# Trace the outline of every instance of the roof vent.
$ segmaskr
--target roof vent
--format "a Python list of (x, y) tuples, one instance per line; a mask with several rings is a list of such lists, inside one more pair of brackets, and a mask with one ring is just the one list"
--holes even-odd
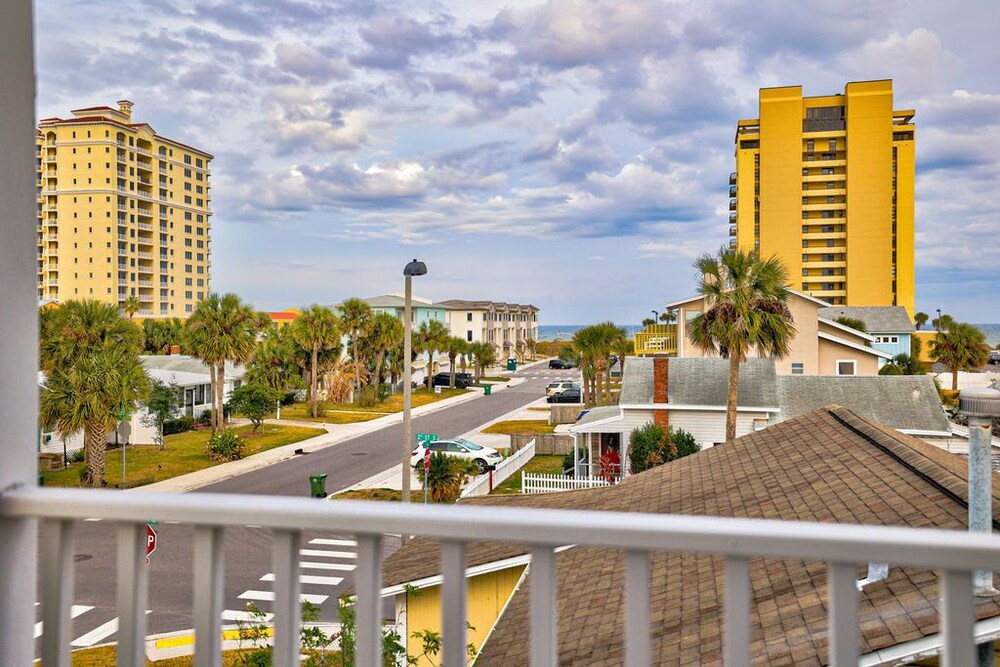
[(991, 418), (1000, 417), (1000, 391), (990, 388), (973, 388), (961, 390), (959, 400), (959, 408), (961, 413), (967, 417), (976, 417)]

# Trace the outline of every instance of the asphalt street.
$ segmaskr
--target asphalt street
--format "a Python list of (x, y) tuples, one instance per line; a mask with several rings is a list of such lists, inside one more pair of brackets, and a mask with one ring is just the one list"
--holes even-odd
[[(331, 494), (396, 465), (401, 459), (402, 424), (395, 424), (335, 445), (199, 489), (198, 493), (219, 493), (296, 496), (309, 496), (309, 473), (327, 473), (327, 489)], [(77, 524), (75, 544), (74, 646), (88, 646), (116, 640), (117, 614), (115, 607), (115, 555), (116, 525), (106, 521), (88, 521)], [(188, 526), (159, 524), (157, 548), (150, 558), (148, 632), (152, 634), (184, 630), (192, 628), (192, 531)], [(271, 541), (269, 531), (253, 527), (252, 510), (248, 510), (246, 526), (225, 531), (225, 622), (231, 623), (243, 613), (249, 600), (266, 612), (270, 610)], [(413, 432), (434, 432), (443, 438), (460, 435), (539, 398), (549, 380), (576, 378), (577, 371), (557, 371), (538, 366), (517, 372), (526, 380), (522, 384), (413, 419)], [(336, 600), (351, 584), (356, 548), (350, 535), (304, 533), (301, 546), (302, 592), (321, 604), (323, 620), (336, 620)], [(390, 538), (384, 542), (387, 553), (398, 548), (398, 541)], [(44, 641), (43, 628), (36, 626), (37, 643)]]

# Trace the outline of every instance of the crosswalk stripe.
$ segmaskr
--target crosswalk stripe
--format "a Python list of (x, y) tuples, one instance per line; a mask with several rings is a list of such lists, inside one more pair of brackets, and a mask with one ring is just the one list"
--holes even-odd
[(354, 540), (336, 539), (317, 538), (310, 540), (309, 544), (313, 544), (327, 546), (357, 546), (357, 542)]
[(356, 565), (352, 564), (334, 563), (325, 563), (319, 562), (301, 561), (299, 564), (300, 568), (305, 569), (331, 570), (346, 571), (352, 571), (356, 569)]
[[(237, 598), (255, 601), (275, 601), (275, 593), (271, 591), (247, 590)], [(303, 594), (300, 594), (300, 601), (305, 601), (319, 605), (329, 599), (328, 595)]]
[(323, 550), (305, 549), (300, 549), (299, 554), (303, 556), (321, 557), (350, 559), (356, 559), (358, 555), (354, 552), (332, 551)]
[[(71, 618), (76, 618), (84, 613), (93, 609), (93, 606), (79, 605), (72, 605), (71, 610)], [(37, 622), (34, 626), (34, 638), (36, 639), (42, 635), (43, 631), (43, 622)], [(40, 603), (36, 603), (37, 607)]]
[[(118, 631), (119, 618), (115, 618), (101, 625), (96, 628), (72, 641), (70, 645), (76, 647), (88, 647), (97, 643)], [(147, 615), (151, 613), (151, 610), (146, 610)]]
[(224, 620), (232, 621), (255, 622), (259, 621), (266, 623), (270, 621), (273, 617), (273, 613), (264, 613), (262, 618), (260, 615), (251, 615), (249, 612), (240, 610), (227, 610), (222, 611), (221, 618)]
[[(303, 584), (328, 585), (335, 586), (342, 582), (344, 578), (338, 577), (333, 577), (313, 575), (299, 575), (299, 582)], [(269, 582), (275, 581), (275, 573), (268, 573), (260, 578), (260, 581)]]

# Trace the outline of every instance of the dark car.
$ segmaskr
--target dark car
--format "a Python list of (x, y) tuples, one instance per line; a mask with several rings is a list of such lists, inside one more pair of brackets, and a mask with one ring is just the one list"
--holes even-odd
[(1000, 364), (1000, 350), (997, 350), (990, 353), (988, 364)]
[[(470, 373), (455, 373), (455, 387), (461, 389), (467, 388), (474, 382)], [(433, 376), (433, 386), (446, 386), (450, 387), (451, 383), (451, 374), (446, 372), (444, 373), (439, 373)]]
[(570, 369), (574, 368), (573, 363), (559, 358), (550, 359), (548, 367), (554, 369)]
[(559, 393), (551, 395), (546, 399), (548, 403), (581, 403), (581, 391), (578, 389), (568, 389)]

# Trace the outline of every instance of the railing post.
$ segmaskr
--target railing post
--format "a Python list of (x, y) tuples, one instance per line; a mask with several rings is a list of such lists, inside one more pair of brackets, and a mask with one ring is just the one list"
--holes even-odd
[[(0, 32), (0, 80), (5, 88), (0, 98), (0, 135), (4, 147), (0, 154), (0, 200), (3, 204), (0, 228), (3, 240), (0, 247), (0, 311), (4, 320), (0, 337), (0, 422), (4, 428), (0, 448), (0, 494), (14, 487), (35, 485), (37, 471), (37, 372), (38, 368), (36, 234), (35, 143), (35, 81), (32, 6), (31, 0), (10, 0), (4, 3)], [(31, 665), (34, 655), (33, 627), (35, 619), (37, 544), (37, 521), (30, 519), (0, 519), (0, 665)]]
[(443, 667), (465, 667), (467, 663), (466, 640), (467, 607), (466, 566), (466, 546), (463, 542), (445, 541), (441, 543), (441, 565), (444, 578), (442, 589)]
[(357, 664), (363, 666), (377, 667), (382, 664), (381, 651), (381, 631), (382, 627), (381, 610), (381, 553), (382, 539), (380, 535), (358, 535), (357, 539), (358, 545), (358, 560), (355, 575), (357, 599), (356, 608), (356, 654)]
[(136, 523), (123, 523), (118, 528), (118, 559), (117, 608), (119, 616), (118, 632), (117, 665), (121, 667), (129, 667), (145, 664), (145, 652), (147, 585), (148, 581), (145, 562), (146, 536), (145, 524)]
[(973, 588), (972, 573), (946, 570), (939, 575), (942, 594), (940, 604), (940, 618), (939, 625), (944, 636), (943, 659), (943, 667), (955, 667), (972, 665), (976, 654), (973, 625), (975, 620), (972, 597)]
[(543, 667), (556, 665), (558, 653), (557, 634), (558, 621), (557, 612), (557, 590), (555, 554), (551, 547), (532, 547), (530, 566), (530, 661), (531, 667)]
[(223, 548), (224, 528), (211, 526), (207, 527), (199, 526), (194, 531), (193, 594), (195, 631), (195, 667), (220, 667), (222, 654), (221, 635), (221, 614), (223, 606), (224, 571), (224, 552)]
[(724, 613), (724, 663), (726, 667), (738, 667), (750, 664), (750, 648), (751, 644), (750, 625), (750, 616), (752, 597), (752, 592), (749, 575), (749, 558), (740, 556), (727, 556), (725, 560), (725, 569), (724, 590), (725, 594)]
[(648, 552), (628, 550), (625, 554), (625, 664), (636, 667), (651, 665), (650, 654), (650, 558)]
[(71, 521), (50, 520), (43, 523), (42, 531), (43, 551), (42, 569), (43, 579), (43, 630), (45, 639), (42, 648), (42, 664), (56, 667), (70, 667), (70, 657), (71, 608), (74, 589), (73, 540), (75, 523)]
[(273, 535), (273, 563), (275, 571), (274, 639), (273, 658), (275, 667), (292, 667), (299, 664), (299, 629), (301, 616), (300, 599), (299, 563), (298, 554), (300, 535), (298, 530), (274, 530)]
[(828, 566), (829, 649), (829, 664), (835, 667), (857, 666), (858, 661), (859, 620), (857, 586), (857, 566), (852, 563), (830, 562)]

